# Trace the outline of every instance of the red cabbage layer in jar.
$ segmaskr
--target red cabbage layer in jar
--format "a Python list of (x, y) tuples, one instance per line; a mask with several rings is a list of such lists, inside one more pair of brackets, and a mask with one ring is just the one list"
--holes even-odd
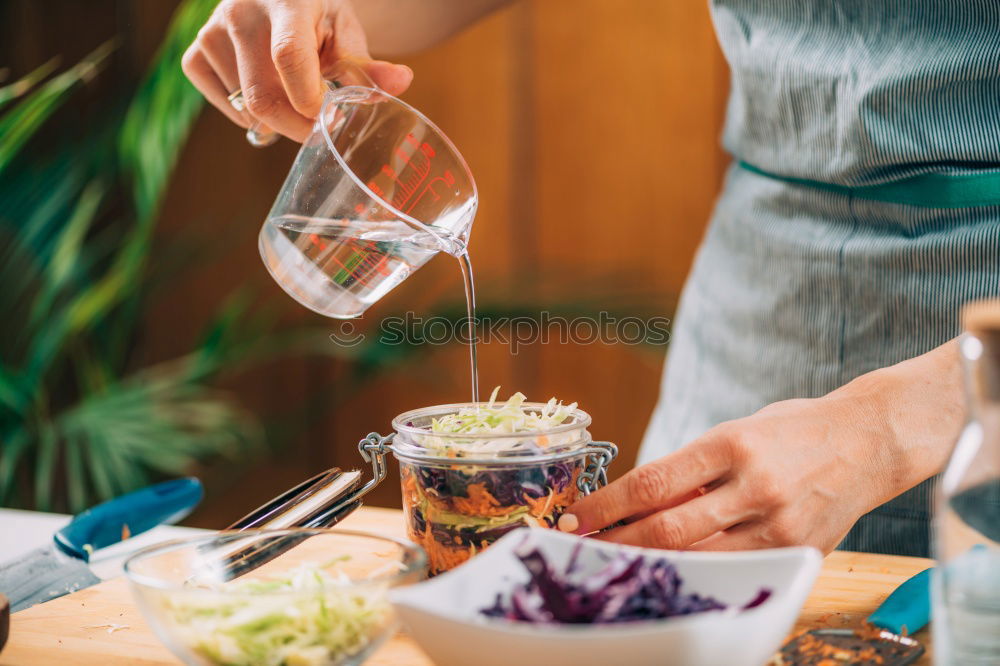
[(431, 575), (456, 567), (510, 531), (523, 526), (554, 527), (560, 515), (590, 486), (584, 476), (593, 455), (604, 451), (595, 446), (587, 430), (592, 419), (574, 404), (526, 402), (520, 393), (501, 405), (495, 402), (496, 391), (489, 403), (438, 406), (404, 413), (393, 421), (396, 432), (391, 449), (400, 463), (403, 503), (409, 538), (427, 550)]

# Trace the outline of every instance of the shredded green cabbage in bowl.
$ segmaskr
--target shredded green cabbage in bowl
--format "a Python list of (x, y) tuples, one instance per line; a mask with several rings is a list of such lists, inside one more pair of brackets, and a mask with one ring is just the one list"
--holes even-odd
[(213, 663), (228, 666), (321, 666), (339, 663), (363, 650), (387, 629), (392, 617), (384, 587), (346, 585), (347, 577), (336, 577), (313, 564), (304, 564), (279, 578), (236, 580), (208, 589), (188, 589), (164, 594), (163, 603), (174, 638)]
[(553, 428), (563, 423), (573, 413), (577, 406), (576, 402), (566, 405), (552, 397), (540, 411), (525, 410), (521, 407), (526, 400), (525, 394), (517, 392), (501, 405), (496, 403), (500, 387), (494, 389), (487, 404), (473, 407), (464, 407), (455, 413), (446, 415), (438, 419), (432, 419), (431, 432), (439, 434), (513, 434), (543, 431)]

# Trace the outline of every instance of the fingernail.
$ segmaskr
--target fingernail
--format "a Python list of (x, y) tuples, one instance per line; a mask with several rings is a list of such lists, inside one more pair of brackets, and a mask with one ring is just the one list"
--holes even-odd
[(574, 515), (570, 513), (563, 513), (558, 520), (557, 525), (558, 529), (564, 532), (574, 532), (580, 527), (579, 519)]

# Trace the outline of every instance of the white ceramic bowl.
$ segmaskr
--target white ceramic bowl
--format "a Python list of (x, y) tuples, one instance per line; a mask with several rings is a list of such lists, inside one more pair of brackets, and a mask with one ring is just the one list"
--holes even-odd
[(552, 666), (614, 665), (761, 666), (772, 656), (789, 633), (819, 571), (822, 558), (817, 550), (805, 547), (739, 552), (681, 552), (622, 547), (586, 538), (578, 561), (584, 571), (599, 568), (608, 555), (623, 550), (652, 557), (666, 557), (676, 566), (683, 581), (682, 591), (711, 595), (737, 609), (753, 599), (762, 587), (772, 590), (772, 596), (760, 606), (744, 611), (717, 611), (653, 621), (606, 625), (538, 625), (484, 617), (479, 610), (493, 605), (498, 592), (508, 593), (514, 583), (526, 582), (529, 576), (514, 551), (528, 540), (543, 550), (553, 567), (561, 571), (580, 538), (551, 530), (517, 529), (468, 562), (427, 582), (391, 591), (391, 598), (410, 633), (438, 666), (498, 666), (542, 664)]

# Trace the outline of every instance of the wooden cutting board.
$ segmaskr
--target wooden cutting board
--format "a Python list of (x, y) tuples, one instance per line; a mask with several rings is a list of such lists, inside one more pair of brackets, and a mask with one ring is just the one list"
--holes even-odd
[[(0, 666), (115, 666), (136, 665), (175, 666), (179, 663), (150, 631), (133, 603), (125, 580), (119, 578), (34, 607), (11, 616), (10, 635), (7, 646), (0, 654)], [(903, 581), (934, 563), (925, 559), (844, 552), (835, 552), (826, 558), (822, 571), (797, 623), (796, 630), (826, 627), (856, 627)], [(431, 666), (431, 662), (407, 635), (401, 633), (377, 651), (366, 664), (373, 666)], [(402, 512), (390, 509), (362, 508), (343, 522), (344, 527), (404, 536)], [(926, 629), (915, 636), (926, 645), (931, 639)], [(919, 664), (931, 664), (926, 656)]]

